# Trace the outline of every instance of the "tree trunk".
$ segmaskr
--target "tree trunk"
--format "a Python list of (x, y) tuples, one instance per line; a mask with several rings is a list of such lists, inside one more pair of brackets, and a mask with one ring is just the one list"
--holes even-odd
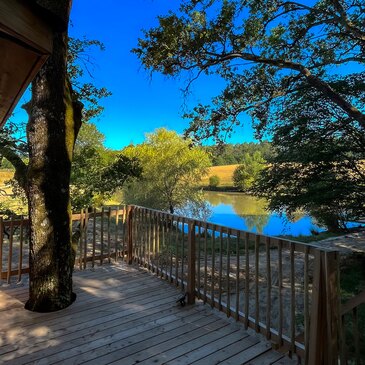
[[(69, 187), (72, 157), (74, 145), (81, 123), (81, 105), (72, 101), (72, 90), (67, 78), (66, 60), (67, 48), (67, 32), (62, 33), (54, 33), (53, 42), (53, 53), (33, 82), (32, 87), (32, 99), (28, 105), (29, 119), (27, 130), (29, 149), (29, 163), (27, 185), (30, 225), (30, 278), (29, 299), (26, 304), (26, 308), (34, 311), (45, 312), (58, 310), (66, 307), (74, 301), (75, 297), (72, 291), (72, 274), (75, 257), (75, 249), (72, 245), (71, 214)], [(63, 0), (69, 4), (65, 8), (68, 17), (71, 1)]]

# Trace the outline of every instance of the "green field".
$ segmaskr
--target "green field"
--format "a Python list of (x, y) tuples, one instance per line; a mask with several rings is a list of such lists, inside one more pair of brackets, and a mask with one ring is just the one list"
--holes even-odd
[(213, 166), (209, 168), (208, 174), (201, 180), (202, 186), (205, 187), (209, 186), (209, 179), (210, 177), (215, 175), (219, 177), (220, 179), (220, 183), (217, 187), (233, 187), (233, 181), (232, 179), (234, 170), (240, 165), (236, 164), (235, 164), (233, 165)]

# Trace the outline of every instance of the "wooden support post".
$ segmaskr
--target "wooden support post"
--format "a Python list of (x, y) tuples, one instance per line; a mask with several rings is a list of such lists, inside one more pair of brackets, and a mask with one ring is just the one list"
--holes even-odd
[(315, 253), (314, 264), (314, 270), (311, 317), (310, 333), (308, 354), (309, 358), (307, 363), (315, 365), (322, 365), (326, 364), (331, 365), (338, 364), (339, 338), (339, 298), (340, 300), (338, 273), (338, 252), (329, 252), (317, 250)]
[(195, 281), (196, 261), (195, 238), (195, 221), (189, 219), (188, 226), (188, 271), (187, 286), (188, 304), (195, 304)]
[(133, 257), (132, 253), (133, 247), (133, 206), (128, 206), (127, 209), (127, 213), (128, 231), (127, 250), (127, 260), (128, 264), (132, 264)]

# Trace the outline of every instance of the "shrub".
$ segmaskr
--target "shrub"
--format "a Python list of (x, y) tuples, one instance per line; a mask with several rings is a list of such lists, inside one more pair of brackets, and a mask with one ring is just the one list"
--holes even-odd
[(215, 175), (209, 177), (209, 187), (214, 188), (215, 188), (220, 184), (220, 180), (219, 176)]

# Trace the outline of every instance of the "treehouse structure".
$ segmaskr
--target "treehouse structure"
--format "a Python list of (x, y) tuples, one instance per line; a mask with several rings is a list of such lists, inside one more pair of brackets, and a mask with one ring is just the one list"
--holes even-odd
[(48, 9), (48, 1), (44, 0), (0, 0), (0, 59), (0, 129), (12, 112), (20, 98), (32, 80), (38, 72), (51, 53), (52, 49), (52, 39), (54, 30), (61, 30), (65, 25), (63, 21), (55, 12)]

